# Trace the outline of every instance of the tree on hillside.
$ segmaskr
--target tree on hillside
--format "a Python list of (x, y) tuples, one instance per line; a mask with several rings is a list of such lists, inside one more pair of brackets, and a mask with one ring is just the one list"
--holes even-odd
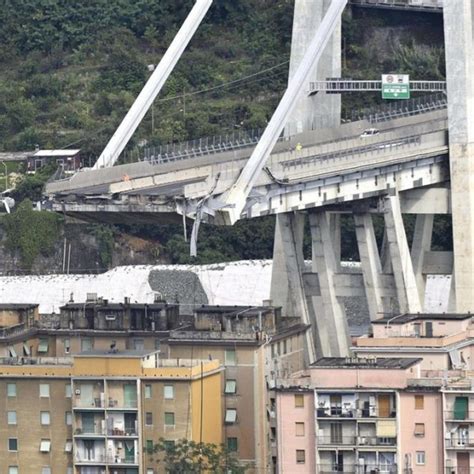
[(149, 455), (156, 454), (159, 459), (151, 459), (158, 465), (163, 466), (168, 473), (179, 474), (196, 474), (206, 472), (212, 472), (215, 474), (243, 474), (247, 471), (247, 467), (240, 465), (238, 460), (234, 454), (224, 446), (220, 446), (210, 443), (200, 443), (184, 439), (175, 442), (162, 439), (152, 448), (148, 449)]

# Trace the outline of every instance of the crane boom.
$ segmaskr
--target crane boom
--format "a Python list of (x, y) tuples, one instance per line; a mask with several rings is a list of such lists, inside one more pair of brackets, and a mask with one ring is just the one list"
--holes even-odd
[(227, 224), (233, 224), (240, 218), (250, 192), (276, 143), (296, 102), (297, 97), (306, 90), (305, 86), (309, 76), (316, 66), (328, 42), (340, 19), (348, 0), (333, 0), (326, 13), (298, 68), (261, 138), (238, 178), (231, 188), (221, 196), (215, 199), (215, 206), (209, 206), (218, 209), (218, 213), (223, 222)]
[(182, 26), (155, 70), (145, 85), (121, 123), (96, 162), (93, 169), (103, 168), (113, 166), (139, 125), (174, 68), (203, 19), (212, 4), (213, 0), (196, 0), (195, 4)]

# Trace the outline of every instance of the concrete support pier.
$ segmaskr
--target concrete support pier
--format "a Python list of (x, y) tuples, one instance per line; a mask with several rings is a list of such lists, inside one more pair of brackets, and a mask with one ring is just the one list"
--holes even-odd
[(371, 321), (380, 318), (384, 316), (383, 286), (382, 275), (382, 267), (376, 240), (371, 213), (364, 213), (362, 214), (354, 214), (356, 234), (361, 264), (370, 317)]
[(336, 283), (335, 279), (338, 272), (340, 263), (337, 259), (333, 244), (333, 240), (330, 230), (330, 215), (326, 212), (313, 212), (309, 214), (312, 242), (312, 255), (313, 273), (317, 273), (319, 282), (320, 296), (315, 296), (313, 304), (318, 332), (317, 339), (323, 355), (327, 357), (344, 357), (349, 355), (350, 340), (347, 320), (343, 303), (338, 298), (336, 294)]
[(391, 196), (387, 196), (384, 200), (384, 214), (387, 239), (392, 266), (399, 308), (399, 313), (417, 313), (422, 311), (413, 265), (404, 227), (402, 215), (400, 208), (400, 202), (398, 194)]
[(444, 25), (445, 35), (448, 105), (450, 170), (454, 252), (454, 264), (453, 277), (455, 293), (455, 310), (461, 313), (474, 312), (474, 54), (474, 0), (449, 0), (444, 3)]
[[(341, 113), (341, 96), (337, 94), (319, 94), (309, 97), (307, 91), (303, 91), (287, 123), (285, 131), (286, 136), (314, 129), (339, 126)], [(291, 53), (289, 78), (291, 78), (299, 65), (332, 0), (295, 0)], [(323, 54), (309, 82), (320, 80), (324, 80), (329, 77), (341, 77), (341, 28), (339, 24)]]

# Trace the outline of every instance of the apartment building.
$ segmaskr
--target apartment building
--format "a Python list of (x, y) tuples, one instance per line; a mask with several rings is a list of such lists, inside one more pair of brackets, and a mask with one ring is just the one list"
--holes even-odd
[(160, 438), (173, 442), (183, 438), (220, 444), (222, 440), (221, 397), (221, 367), (218, 361), (182, 360), (161, 360), (157, 352), (149, 353), (134, 351), (101, 352), (97, 351), (68, 358), (43, 358), (35, 364), (22, 365), (14, 364), (11, 358), (0, 360), (0, 395), (5, 401), (5, 409), (0, 412), (0, 438), (6, 442), (0, 443), (0, 456), (3, 470), (9, 474), (39, 473), (44, 474), (64, 473), (85, 474), (150, 474), (164, 471), (149, 452)]
[[(221, 409), (223, 441), (241, 461), (255, 468), (255, 472), (272, 470), (272, 441), (271, 430), (276, 428), (272, 408), (274, 403), (267, 392), (276, 379), (303, 369), (305, 360), (304, 335), (308, 326), (299, 323), (298, 318), (282, 318), (279, 309), (271, 306), (251, 307), (225, 306), (203, 306), (195, 309), (192, 314), (180, 314), (178, 305), (157, 301), (153, 304), (130, 303), (126, 298), (121, 304), (98, 300), (81, 303), (71, 302), (63, 306), (59, 315), (43, 317), (41, 321), (21, 330), (0, 335), (0, 351), (13, 362), (29, 364), (53, 357), (61, 358), (74, 356), (95, 351), (109, 352), (114, 349), (120, 353), (128, 351), (159, 351), (161, 361), (172, 359), (219, 361), (223, 368), (221, 375)], [(131, 424), (133, 417), (127, 416), (127, 426)], [(183, 399), (183, 413), (188, 408)], [(105, 384), (99, 392), (106, 393)], [(150, 419), (159, 419), (157, 414)]]
[(420, 376), (421, 358), (386, 358), (372, 359), (350, 358), (326, 358), (318, 361), (297, 377), (279, 381), (276, 389), (278, 462), (277, 473), (317, 472), (321, 474), (344, 473), (361, 474), (434, 473), (443, 472), (443, 425), (441, 396), (439, 391), (420, 387), (417, 381)]

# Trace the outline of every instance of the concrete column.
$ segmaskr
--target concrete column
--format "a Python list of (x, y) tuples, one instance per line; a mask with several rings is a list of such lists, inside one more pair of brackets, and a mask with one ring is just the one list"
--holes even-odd
[(313, 273), (317, 268), (321, 297), (313, 297), (317, 324), (317, 349), (324, 357), (344, 357), (349, 355), (350, 341), (348, 325), (343, 304), (336, 298), (335, 281), (337, 270), (336, 260), (330, 228), (329, 219), (327, 212), (315, 212), (309, 214), (312, 240), (312, 251)]
[(472, 0), (449, 0), (444, 3), (444, 16), (449, 126), (449, 140), (451, 195), (453, 230), (454, 270), (454, 281), (456, 312), (474, 311), (474, 57), (473, 53), (474, 45), (474, 4)]
[(391, 259), (400, 313), (416, 313), (422, 311), (416, 280), (400, 208), (400, 203), (398, 195), (385, 197), (385, 209), (384, 213), (387, 239)]
[(334, 253), (335, 254), (336, 264), (338, 271), (340, 271), (341, 255), (341, 215), (338, 213), (329, 213), (330, 232), (332, 237)]
[(383, 290), (382, 273), (382, 267), (376, 241), (372, 217), (368, 212), (363, 214), (354, 214), (355, 226), (359, 252), (363, 275), (365, 291), (368, 303), (370, 317), (371, 321), (383, 317), (384, 309), (382, 294)]
[[(296, 106), (288, 120), (285, 132), (287, 136), (313, 129), (340, 126), (341, 106), (341, 95), (320, 93), (309, 97), (305, 90), (301, 95)], [(290, 66), (289, 77), (291, 78), (299, 65), (329, 5), (331, 0), (295, 0)], [(309, 91), (309, 82), (320, 80), (324, 80), (329, 77), (341, 77), (341, 30), (339, 26), (325, 50), (318, 65), (307, 85)]]
[(417, 214), (411, 252), (411, 256), (420, 300), (422, 307), (424, 307), (425, 291), (425, 278), (423, 274), (423, 268), (425, 251), (431, 250), (432, 234), (433, 232), (434, 214)]
[[(276, 221), (271, 290), (271, 298), (274, 305), (282, 307), (282, 316), (299, 316), (304, 324), (310, 324), (314, 322), (310, 315), (306, 302), (303, 279), (304, 266), (303, 249), (303, 240), (305, 215), (301, 213), (285, 213), (276, 215)], [(306, 340), (308, 361), (312, 363), (315, 359), (315, 349), (312, 331), (308, 331)]]

